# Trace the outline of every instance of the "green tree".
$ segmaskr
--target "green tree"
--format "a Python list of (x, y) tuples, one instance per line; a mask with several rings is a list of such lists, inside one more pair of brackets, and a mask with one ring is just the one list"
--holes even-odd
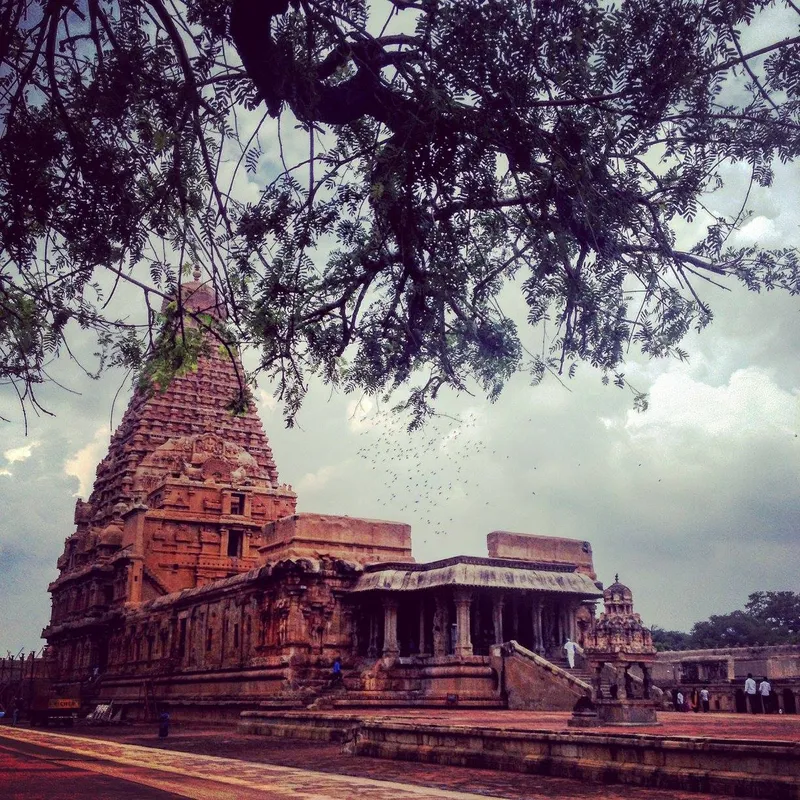
[[(261, 371), (275, 379), (290, 421), (302, 401), (309, 373), (349, 390), (383, 393), (406, 384), (416, 421), (422, 421), (442, 386), (465, 389), (475, 381), (490, 398), (521, 368), (537, 382), (549, 371), (571, 375), (580, 361), (597, 367), (605, 380), (624, 387), (623, 358), (630, 345), (653, 357), (687, 357), (679, 344), (689, 329), (708, 325), (713, 311), (699, 289), (736, 280), (750, 289), (800, 290), (797, 253), (729, 247), (728, 238), (746, 212), (719, 218), (704, 206), (705, 194), (721, 186), (723, 164), (746, 163), (754, 185), (770, 186), (774, 159), (793, 160), (800, 151), (800, 37), (783, 35), (799, 21), (796, 3), (759, 0), (629, 0), (604, 6), (597, 0), (395, 0), (370, 7), (358, 0), (245, 0), (21, 0), (0, 9), (0, 131), (0, 377), (12, 382), (23, 404), (33, 404), (49, 358), (66, 350), (68, 332), (76, 325), (98, 334), (100, 361), (140, 365), (162, 303), (174, 296), (185, 262), (200, 262), (227, 310), (227, 327), (214, 333), (228, 348), (236, 343), (258, 347)], [(143, 330), (106, 312), (108, 297), (124, 282), (141, 291), (150, 313)], [(541, 350), (530, 351), (498, 298), (509, 285), (525, 299), (528, 323), (541, 329)], [(747, 30), (777, 6), (786, 14), (772, 43), (751, 49)], [(676, 228), (686, 220), (702, 222), (703, 233), (689, 247), (677, 244)], [(237, 195), (235, 175), (246, 172), (261, 183), (257, 201)]]
[(800, 594), (789, 591), (761, 591), (751, 594), (745, 607), (747, 613), (767, 626), (780, 637), (800, 642)]
[(653, 643), (657, 651), (671, 651), (688, 649), (689, 645), (689, 634), (675, 630), (666, 630), (657, 626), (652, 626), (651, 630)]
[(774, 631), (762, 622), (743, 611), (738, 610), (728, 614), (710, 616), (708, 620), (696, 623), (691, 630), (688, 643), (691, 648), (702, 649), (706, 648), (743, 646), (760, 644), (767, 645), (779, 643)]

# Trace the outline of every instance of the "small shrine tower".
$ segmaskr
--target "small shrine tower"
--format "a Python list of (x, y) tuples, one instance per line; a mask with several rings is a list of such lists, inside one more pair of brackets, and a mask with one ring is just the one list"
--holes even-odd
[[(599, 722), (606, 724), (656, 724), (655, 706), (651, 698), (651, 666), (655, 658), (656, 651), (652, 643), (651, 631), (643, 625), (639, 614), (634, 612), (632, 594), (630, 588), (621, 583), (617, 574), (614, 582), (603, 591), (604, 609), (587, 638), (584, 653), (589, 667), (595, 671), (594, 688)], [(614, 676), (610, 688), (610, 696), (603, 696), (602, 679), (607, 667), (612, 668)], [(638, 667), (642, 675), (640, 689), (628, 671), (633, 667)]]

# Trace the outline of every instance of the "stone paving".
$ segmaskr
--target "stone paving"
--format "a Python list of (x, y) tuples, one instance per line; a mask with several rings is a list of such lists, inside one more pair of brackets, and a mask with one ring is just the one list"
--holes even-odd
[(334, 798), (353, 800), (419, 800), (419, 798), (481, 800), (483, 796), (471, 793), (358, 777), (210, 756), (179, 753), (98, 739), (5, 727), (2, 734), (6, 738), (55, 749), (59, 752), (90, 759), (79, 763), (80, 769), (117, 777), (191, 798), (257, 798), (309, 800), (326, 800)]
[[(591, 784), (575, 780), (457, 767), (391, 761), (343, 755), (338, 744), (284, 740), (238, 734), (233, 728), (212, 728), (188, 724), (174, 725), (168, 740), (158, 740), (154, 724), (110, 728), (78, 729), (66, 735), (0, 727), (0, 736), (12, 731), (13, 735), (33, 742), (44, 736), (50, 746), (103, 759), (104, 771), (120, 769), (119, 776), (131, 781), (130, 770), (136, 772), (143, 785), (185, 796), (239, 798), (291, 797), (344, 800), (367, 797), (377, 800), (405, 800), (412, 797), (507, 798), (511, 800), (574, 800), (575, 796), (594, 800), (710, 800), (710, 795), (630, 786)], [(671, 732), (695, 737), (711, 731), (719, 738), (722, 727), (736, 738), (797, 740), (800, 719), (774, 719), (727, 715), (709, 715), (705, 718), (666, 713)], [(557, 730), (565, 726), (566, 715), (471, 711), (457, 712), (408, 711), (383, 712), (369, 716), (435, 722), (462, 723), (471, 727), (477, 725), (513, 728)]]

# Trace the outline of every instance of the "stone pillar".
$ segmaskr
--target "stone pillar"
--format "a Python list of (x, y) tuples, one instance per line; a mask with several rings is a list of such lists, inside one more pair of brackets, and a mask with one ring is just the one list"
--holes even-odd
[(542, 602), (541, 598), (534, 598), (532, 605), (533, 644), (533, 650), (542, 656), (544, 653), (544, 648), (542, 622)]
[(397, 657), (399, 654), (399, 647), (397, 637), (397, 615), (398, 601), (393, 597), (389, 596), (385, 596), (383, 600), (384, 618), (384, 641), (382, 655), (385, 657)]
[(462, 658), (473, 654), (473, 649), (471, 640), (470, 621), (470, 609), (472, 601), (472, 591), (467, 589), (459, 590), (454, 593), (454, 601), (456, 608), (457, 634), (457, 642), (455, 648), (455, 655)]
[(570, 603), (568, 623), (569, 621), (569, 634), (571, 639), (577, 642), (578, 638), (577, 617), (577, 613), (581, 605), (579, 602)]
[(557, 606), (556, 623), (556, 640), (555, 644), (557, 649), (560, 653), (564, 653), (561, 649), (566, 639), (566, 623), (565, 625), (566, 614), (563, 602), (559, 602)]
[(643, 699), (651, 699), (651, 674), (649, 666), (645, 663), (640, 663), (639, 665), (643, 674)]
[(503, 619), (504, 599), (501, 594), (494, 597), (493, 610), (493, 618), (494, 644), (501, 644), (503, 641)]
[(545, 654), (552, 644), (554, 621), (554, 613), (552, 601), (543, 602), (541, 611), (542, 629), (542, 654)]
[(377, 645), (378, 641), (378, 619), (374, 609), (370, 607), (369, 614), (369, 641), (367, 651), (368, 658), (376, 658), (378, 654), (378, 649)]
[(602, 682), (602, 674), (604, 666), (604, 662), (599, 662), (595, 669), (594, 683), (595, 695), (595, 699), (599, 699), (603, 697)]
[(435, 608), (433, 624), (433, 655), (436, 657), (441, 657), (446, 655), (447, 627), (449, 623), (447, 606), (442, 596), (436, 595), (434, 599), (435, 601)]
[(427, 643), (425, 611), (425, 603), (424, 598), (420, 595), (419, 604), (419, 619), (418, 652), (421, 656), (427, 652), (426, 645)]
[(229, 529), (226, 527), (220, 527), (220, 557), (227, 557), (229, 538)]
[(299, 647), (303, 647), (309, 644), (307, 631), (303, 613), (301, 607), (301, 599), (302, 589), (293, 588), (288, 591), (289, 596), (288, 611), (286, 618), (285, 633), (283, 644), (284, 646)]
[(512, 638), (517, 641), (519, 640), (519, 596), (515, 593), (512, 597)]

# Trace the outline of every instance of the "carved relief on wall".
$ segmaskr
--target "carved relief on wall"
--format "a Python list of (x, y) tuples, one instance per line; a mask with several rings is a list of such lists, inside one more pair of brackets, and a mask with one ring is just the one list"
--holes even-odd
[(194, 436), (178, 437), (169, 440), (143, 459), (136, 472), (133, 487), (134, 495), (141, 500), (161, 483), (166, 476), (181, 477), (200, 482), (211, 481), (227, 483), (248, 483), (265, 486), (271, 486), (269, 477), (259, 466), (255, 459), (243, 448), (214, 434), (199, 434)]
[(317, 584), (308, 591), (301, 601), (301, 610), (304, 617), (309, 640), (313, 648), (318, 651), (322, 650), (324, 639), (329, 626), (336, 605), (330, 587), (325, 584)]

